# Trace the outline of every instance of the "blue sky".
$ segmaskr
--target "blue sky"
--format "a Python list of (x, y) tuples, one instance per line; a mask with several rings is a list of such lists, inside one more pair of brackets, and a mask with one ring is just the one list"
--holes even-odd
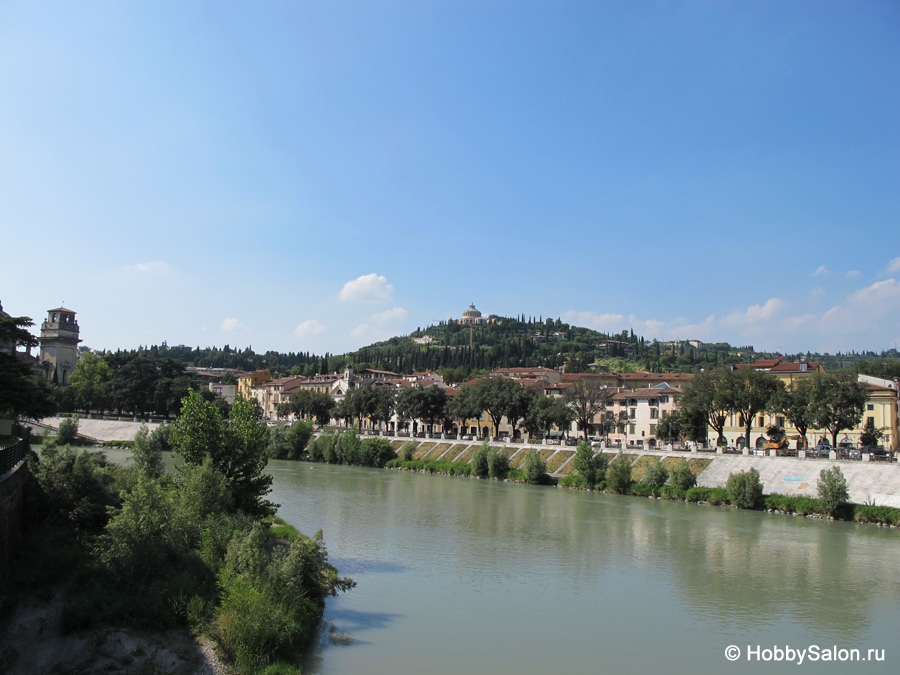
[(900, 343), (900, 4), (894, 1), (614, 2), (517, 1), (217, 2), (0, 2), (0, 298), (6, 311), (36, 318), (63, 302), (78, 314), (84, 344), (97, 349), (162, 343), (339, 353), (459, 314), (472, 302), (486, 314), (550, 316), (605, 331), (633, 330), (651, 339), (694, 338), (789, 352), (887, 349)]

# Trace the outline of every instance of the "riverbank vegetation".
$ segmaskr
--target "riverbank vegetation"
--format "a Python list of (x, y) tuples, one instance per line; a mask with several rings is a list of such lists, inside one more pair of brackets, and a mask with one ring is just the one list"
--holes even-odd
[(50, 595), (61, 581), (67, 588), (58, 623), (65, 633), (112, 626), (159, 630), (178, 627), (213, 638), (224, 657), (241, 673), (298, 671), (303, 648), (314, 633), (328, 597), (355, 585), (329, 565), (321, 532), (309, 538), (274, 516), (276, 505), (265, 499), (272, 478), (262, 473), (271, 438), (248, 402), (237, 402), (225, 418), (219, 408), (195, 394), (188, 395), (173, 432), (174, 449), (185, 461), (173, 475), (165, 474), (161, 455), (144, 429), (134, 440), (134, 466), (125, 467), (108, 463), (102, 454), (51, 445), (29, 461), (33, 479), (27, 495), (31, 531), (20, 555), (3, 581), (4, 612), (9, 612), (20, 588)]

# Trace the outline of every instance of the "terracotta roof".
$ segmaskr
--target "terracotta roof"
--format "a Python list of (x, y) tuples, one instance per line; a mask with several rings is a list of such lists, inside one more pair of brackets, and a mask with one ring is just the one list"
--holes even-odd
[(519, 367), (517, 368), (501, 368), (492, 370), (490, 374), (501, 374), (524, 373), (534, 374), (541, 373), (555, 373), (555, 370), (544, 367)]
[[(813, 372), (819, 369), (821, 365), (819, 362), (788, 362), (784, 363), (780, 363), (772, 368), (770, 372)], [(801, 364), (805, 366), (805, 371), (800, 368)]]
[(654, 399), (664, 395), (675, 395), (683, 392), (680, 388), (675, 387), (667, 389), (654, 389), (644, 388), (633, 390), (629, 389), (621, 390), (613, 396), (613, 400), (642, 399)]
[(62, 307), (53, 309), (47, 310), (49, 312), (65, 312), (73, 314), (77, 313), (72, 310)]
[(616, 376), (624, 381), (650, 381), (655, 380), (659, 381), (668, 380), (678, 380), (687, 381), (693, 376), (689, 373), (659, 373), (637, 372), (635, 373), (621, 373)]
[(397, 376), (397, 374), (391, 371), (379, 370), (368, 368), (358, 371), (361, 373), (367, 373), (365, 372), (372, 373), (390, 375)]
[(780, 357), (775, 359), (764, 359), (758, 360), (749, 366), (758, 369), (767, 368), (771, 368), (781, 363)]

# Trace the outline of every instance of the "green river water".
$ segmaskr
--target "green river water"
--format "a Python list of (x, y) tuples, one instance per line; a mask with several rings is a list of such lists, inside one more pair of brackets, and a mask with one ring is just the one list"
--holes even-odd
[[(273, 460), (268, 466), (275, 478), (273, 500), (281, 504), (279, 515), (309, 535), (322, 528), (332, 563), (359, 586), (329, 602), (318, 643), (310, 652), (303, 672), (312, 674), (501, 673), (688, 673), (743, 672), (900, 673), (900, 530), (646, 499), (401, 472)], [(852, 658), (857, 648), (861, 661), (825, 661), (825, 657)], [(729, 646), (740, 649), (736, 661), (725, 658)], [(798, 667), (800, 650), (808, 651)]]

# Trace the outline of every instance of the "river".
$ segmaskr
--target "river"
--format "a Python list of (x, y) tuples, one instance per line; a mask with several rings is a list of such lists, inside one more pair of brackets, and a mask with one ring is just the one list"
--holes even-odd
[[(656, 500), (391, 471), (272, 460), (268, 466), (275, 478), (272, 499), (281, 504), (279, 515), (309, 535), (322, 528), (332, 564), (359, 583), (356, 588), (328, 602), (320, 638), (304, 664), (304, 673), (324, 675), (355, 673), (402, 675), (408, 673), (619, 673), (794, 672), (800, 651), (805, 650), (803, 669), (826, 673), (897, 673), (900, 669), (900, 534), (898, 530)], [(857, 648), (864, 662), (827, 662), (823, 657), (852, 658)], [(740, 649), (736, 662), (725, 659), (730, 645)]]

